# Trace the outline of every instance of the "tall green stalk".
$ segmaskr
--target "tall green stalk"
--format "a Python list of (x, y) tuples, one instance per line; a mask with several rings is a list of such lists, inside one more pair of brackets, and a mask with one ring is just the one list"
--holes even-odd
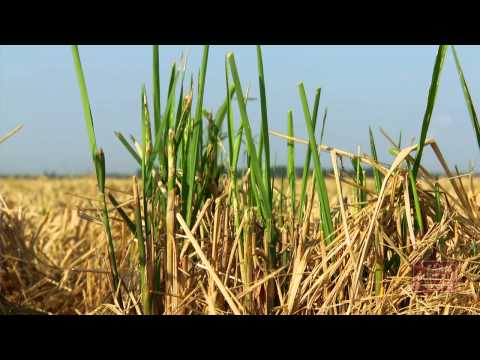
[(120, 284), (119, 276), (115, 254), (115, 251), (111, 231), (105, 193), (105, 157), (102, 149), (97, 150), (93, 119), (91, 109), (87, 88), (77, 45), (72, 45), (72, 52), (82, 101), (84, 117), (88, 133), (91, 154), (96, 173), (98, 191), (102, 206), (102, 220), (107, 238), (109, 259), (112, 275), (112, 281), (114, 292), (118, 292), (117, 300), (122, 307), (122, 302), (121, 293), (119, 288)]
[(307, 97), (305, 92), (304, 83), (298, 85), (300, 97), (308, 131), (310, 148), (313, 156), (316, 191), (320, 202), (320, 207), (322, 226), (325, 242), (329, 244), (334, 231), (329, 202), (327, 189), (318, 151), (317, 144), (315, 139), (313, 125), (307, 101)]
[(202, 122), (201, 124), (203, 109), (203, 102), (207, 67), (209, 50), (209, 46), (205, 44), (204, 48), (199, 78), (198, 91), (198, 95), (195, 112), (192, 140), (189, 150), (189, 157), (186, 171), (188, 175), (187, 182), (188, 190), (185, 209), (186, 211), (186, 222), (188, 226), (191, 226), (192, 216), (193, 198), (196, 187), (195, 177), (197, 172), (198, 164), (198, 155), (202, 132)]
[(154, 44), (153, 49), (153, 91), (154, 113), (154, 122), (155, 138), (160, 130), (161, 114), (160, 88), (159, 60), (159, 46)]
[[(303, 171), (301, 185), (300, 199), (299, 210), (299, 219), (303, 219), (303, 213), (305, 209), (305, 205), (307, 185), (308, 177), (310, 170), (311, 154), (311, 150), (308, 146)], [(312, 116), (313, 124), (313, 129), (315, 133), (316, 128), (318, 113), (319, 106), (321, 93), (321, 89), (319, 87), (316, 91)], [(325, 125), (327, 112), (325, 110), (325, 115), (323, 119), (322, 130), (321, 142), (323, 142), (323, 136)]]
[(422, 156), (425, 143), (432, 115), (439, 86), (440, 82), (440, 77), (446, 55), (448, 49), (448, 45), (441, 45), (438, 49), (428, 96), (427, 104), (422, 125), (419, 146), (412, 171), (413, 173), (413, 179), (416, 180), (421, 161)]
[(473, 100), (471, 96), (470, 91), (465, 78), (464, 75), (457, 52), (454, 46), (452, 46), (452, 49), (459, 78), (462, 88), (464, 96), (469, 113), (473, 128), (474, 129), (478, 145), (480, 149), (480, 126), (477, 115)]
[[(257, 61), (259, 77), (260, 100), (261, 106), (261, 116), (262, 120), (261, 125), (261, 136), (263, 144), (264, 150), (264, 154), (263, 175), (265, 184), (269, 184), (271, 179), (270, 168), (270, 146), (269, 141), (268, 120), (267, 103), (266, 99), (265, 86), (265, 81), (263, 63), (262, 52), (261, 47), (257, 44)], [(271, 190), (269, 186), (267, 186), (267, 190), (269, 198), (270, 206), (272, 202), (272, 194)]]
[[(375, 189), (378, 195), (379, 192), (380, 193), (382, 182), (382, 175), (378, 170), (377, 168), (373, 167), (373, 172), (375, 184)], [(372, 157), (374, 161), (378, 163), (378, 159), (377, 154), (374, 137), (371, 129), (369, 126), (369, 134), (371, 153)]]

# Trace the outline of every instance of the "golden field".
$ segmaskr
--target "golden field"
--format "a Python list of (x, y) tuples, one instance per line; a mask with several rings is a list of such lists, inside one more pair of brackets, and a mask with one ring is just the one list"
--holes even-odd
[[(4, 263), (0, 263), (1, 278), (0, 290), (11, 302), (50, 313), (88, 313), (102, 305), (109, 291), (106, 273), (106, 244), (102, 226), (81, 218), (80, 209), (88, 208), (92, 203), (89, 198), (95, 203), (96, 185), (94, 178), (60, 179), (35, 178), (37, 179), (1, 179), (0, 192), (2, 199), (2, 215), (0, 248)], [(120, 180), (108, 181), (113, 186), (124, 187), (127, 182)], [(117, 231), (123, 232), (120, 226)]]
[[(122, 313), (112, 301), (108, 276), (109, 270), (106, 239), (101, 225), (91, 217), (96, 207), (96, 183), (94, 178), (49, 179), (40, 177), (33, 179), (3, 179), (0, 183), (1, 204), (0, 241), (0, 292), (10, 303), (29, 310), (52, 314), (86, 314), (101, 313), (118, 314)], [(384, 290), (381, 297), (365, 296), (356, 308), (349, 307), (348, 313), (480, 313), (479, 292), (476, 270), (469, 272), (468, 267), (478, 268), (478, 256), (462, 256), (463, 260), (468, 259), (467, 263), (463, 263), (463, 280), (468, 279), (456, 296), (442, 294), (423, 299), (409, 291), (409, 268), (404, 271), (405, 278), (397, 277), (389, 278), (390, 285), (387, 289), (397, 288), (390, 296), (404, 298), (389, 304), (389, 291)], [(132, 276), (134, 239), (120, 220), (112, 213), (112, 231), (119, 256), (120, 271), (127, 277)], [(119, 199), (128, 199), (131, 186), (131, 179), (108, 179), (106, 188), (116, 192)], [(444, 219), (446, 228), (441, 230), (453, 234), (457, 255), (466, 237), (462, 238), (461, 225), (451, 225), (455, 220), (452, 212), (452, 219)], [(321, 309), (310, 299), (310, 311), (322, 313), (344, 313), (347, 309), (338, 300), (335, 306)], [(479, 179), (466, 177), (461, 181), (473, 202), (477, 202), (475, 191), (478, 187)], [(332, 210), (338, 210), (338, 200), (335, 181), (329, 177), (327, 184)], [(205, 313), (223, 313), (225, 306), (197, 300), (205, 305)], [(132, 289), (127, 296), (131, 301), (131, 313), (140, 313), (137, 293)], [(219, 294), (213, 288), (210, 280), (206, 278), (205, 287), (197, 290), (200, 294), (205, 292), (218, 300)], [(414, 299), (407, 309), (399, 310), (398, 302), (406, 298)], [(346, 180), (343, 190), (345, 198), (351, 198), (353, 191)], [(419, 254), (406, 249), (412, 244), (405, 244), (405, 255), (411, 259)], [(305, 277), (320, 270), (314, 266), (309, 270), (304, 266)], [(451, 184), (446, 178), (439, 181), (447, 189), (451, 190)], [(320, 247), (316, 256), (325, 255), (325, 249)], [(293, 312), (290, 306), (291, 313), (302, 313), (302, 308), (298, 306)], [(336, 282), (332, 280), (322, 291), (334, 286)], [(373, 188), (373, 179), (368, 179), (368, 189)], [(315, 214), (313, 209), (311, 222), (316, 223)], [(280, 181), (276, 180), (274, 188), (280, 188)], [(424, 252), (431, 247), (431, 240), (427, 243)], [(302, 291), (308, 292), (309, 288), (304, 283)], [(421, 239), (417, 239), (417, 246), (422, 246)], [(453, 297), (445, 302), (444, 296)], [(190, 313), (199, 313), (198, 308)], [(312, 279), (307, 279), (312, 287)]]

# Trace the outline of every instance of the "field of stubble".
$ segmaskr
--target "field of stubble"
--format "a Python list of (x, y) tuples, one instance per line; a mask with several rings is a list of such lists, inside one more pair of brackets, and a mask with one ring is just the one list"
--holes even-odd
[[(94, 178), (51, 179), (39, 177), (34, 179), (3, 179), (0, 183), (1, 204), (0, 239), (0, 293), (8, 302), (20, 308), (50, 314), (122, 314), (111, 296), (106, 238), (101, 224), (89, 215), (96, 210), (96, 182)], [(408, 309), (393, 305), (389, 308), (386, 293), (382, 292), (382, 301), (373, 301), (377, 306), (370, 305), (350, 312), (367, 313), (374, 311), (381, 313), (480, 313), (480, 305), (478, 298), (479, 290), (474, 276), (466, 271), (468, 265), (464, 262), (462, 277), (466, 282), (457, 297), (446, 302), (442, 295), (430, 295), (429, 300), (413, 294), (407, 290), (410, 280), (402, 278), (404, 297), (414, 298)], [(135, 241), (121, 220), (112, 215), (112, 231), (119, 255), (119, 268), (125, 277), (133, 276), (130, 262), (134, 262), (132, 248)], [(129, 199), (131, 188), (131, 179), (109, 179), (106, 186), (120, 198)], [(330, 178), (326, 183), (334, 212), (339, 204), (334, 180)], [(343, 189), (345, 205), (354, 197), (354, 188), (346, 184)], [(128, 295), (131, 299), (132, 313), (140, 313), (137, 296), (132, 291)], [(462, 180), (466, 189), (472, 186), (477, 190), (479, 178)], [(318, 222), (318, 205), (313, 204), (312, 222)], [(468, 264), (477, 268), (478, 256), (469, 256)], [(439, 181), (448, 189), (452, 187), (446, 178)], [(337, 313), (337, 308), (333, 306), (324, 313)], [(368, 179), (368, 188), (373, 187), (373, 179)], [(470, 191), (470, 196), (476, 200), (476, 194)], [(276, 181), (275, 188), (280, 187), (280, 181)], [(462, 241), (458, 238), (454, 241), (459, 245)], [(339, 308), (338, 313), (344, 312)]]

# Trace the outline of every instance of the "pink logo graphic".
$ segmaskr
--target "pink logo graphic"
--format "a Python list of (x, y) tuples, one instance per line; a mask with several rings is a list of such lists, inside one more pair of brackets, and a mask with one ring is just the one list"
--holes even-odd
[(414, 292), (421, 294), (425, 294), (438, 292), (451, 293), (455, 291), (456, 284), (458, 283), (458, 265), (456, 261), (446, 261), (424, 260), (426, 261), (421, 261), (413, 265), (413, 277), (412, 288)]

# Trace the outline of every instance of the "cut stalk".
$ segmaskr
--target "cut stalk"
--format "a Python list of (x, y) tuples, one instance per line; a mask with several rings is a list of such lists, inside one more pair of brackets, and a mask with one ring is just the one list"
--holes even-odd
[[(292, 219), (293, 219), (295, 212), (295, 192), (296, 188), (295, 159), (295, 146), (293, 140), (289, 140), (288, 143), (288, 176), (289, 180), (290, 190), (291, 209)], [(293, 119), (293, 115), (292, 111), (288, 111), (288, 136), (294, 138)]]
[(167, 255), (167, 277), (169, 280), (167, 287), (167, 299), (168, 299), (166, 308), (174, 314), (176, 313), (177, 309), (179, 292), (178, 285), (177, 263), (178, 263), (177, 249), (175, 241), (175, 175), (176, 171), (175, 152), (174, 144), (175, 136), (173, 129), (170, 129), (168, 136), (168, 147), (167, 151), (168, 163), (168, 185), (167, 211), (166, 218), (167, 240), (166, 257)]
[[(440, 188), (438, 182), (435, 182), (434, 188), (435, 198), (435, 220), (436, 224), (440, 224), (443, 214), (442, 207), (441, 209), (440, 192)], [(439, 242), (440, 251), (443, 257), (445, 255), (446, 247), (445, 241), (444, 237), (440, 237)]]
[(142, 224), (141, 205), (139, 195), (138, 184), (135, 175), (132, 179), (132, 183), (134, 202), (134, 207), (136, 230), (136, 236), (138, 248), (138, 255), (140, 278), (141, 297), (142, 299), (143, 313), (147, 315), (151, 315), (151, 307), (150, 294), (148, 286), (147, 270), (146, 247), (144, 233)]

